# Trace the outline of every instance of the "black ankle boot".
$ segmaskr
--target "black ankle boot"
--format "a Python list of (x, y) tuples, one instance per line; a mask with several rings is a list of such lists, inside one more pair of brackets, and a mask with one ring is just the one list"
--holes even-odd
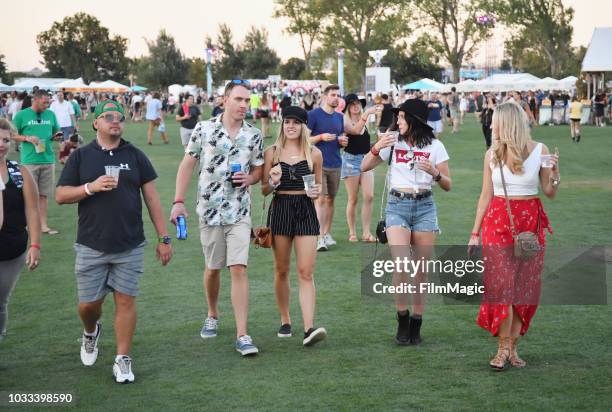
[(580, 142), (581, 136), (582, 135), (577, 135), (577, 142)]
[(410, 332), (410, 315), (408, 311), (403, 315), (398, 312), (397, 313), (398, 326), (396, 336), (396, 341), (398, 345), (409, 345), (410, 343), (409, 330)]
[(575, 142), (576, 140), (576, 138), (574, 137), (572, 137), (572, 142)]
[(411, 317), (409, 325), (409, 338), (410, 344), (415, 345), (419, 345), (422, 340), (420, 335), (420, 331), (422, 323), (422, 319), (420, 316), (419, 318)]

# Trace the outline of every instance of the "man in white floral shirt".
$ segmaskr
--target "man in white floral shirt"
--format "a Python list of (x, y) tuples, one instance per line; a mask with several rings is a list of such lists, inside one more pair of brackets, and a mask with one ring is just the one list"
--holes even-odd
[[(261, 131), (244, 121), (250, 102), (250, 85), (244, 80), (232, 80), (226, 86), (224, 96), (225, 113), (206, 121), (199, 122), (194, 129), (177, 173), (175, 197), (170, 219), (176, 224), (176, 218), (181, 215), (187, 217), (188, 213), (184, 205), (185, 194), (196, 164), (200, 161), (200, 171), (198, 185), (197, 211), (200, 222), (200, 235), (205, 258), (204, 282), (208, 305), (208, 314), (200, 334), (203, 339), (217, 337), (218, 321), (218, 311), (217, 306), (220, 287), (220, 272), (223, 267), (229, 267), (232, 281), (231, 294), (237, 330), (236, 350), (244, 356), (257, 354), (258, 350), (247, 333), (248, 303), (249, 290), (247, 272), (248, 254), (251, 230), (249, 186), (260, 181), (263, 162), (263, 142)], [(232, 164), (240, 164), (240, 171), (232, 173)]]

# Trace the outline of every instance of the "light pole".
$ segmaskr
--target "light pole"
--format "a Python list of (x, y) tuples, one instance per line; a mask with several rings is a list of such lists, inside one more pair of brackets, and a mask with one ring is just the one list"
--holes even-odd
[(207, 85), (207, 94), (209, 98), (212, 96), (213, 79), (212, 78), (212, 62), (213, 54), (215, 50), (212, 46), (209, 46), (206, 50), (206, 63), (207, 71), (206, 69)]
[(339, 48), (338, 50), (337, 48), (338, 66), (338, 85), (340, 89), (340, 93), (343, 97), (344, 93), (344, 50), (343, 48)]

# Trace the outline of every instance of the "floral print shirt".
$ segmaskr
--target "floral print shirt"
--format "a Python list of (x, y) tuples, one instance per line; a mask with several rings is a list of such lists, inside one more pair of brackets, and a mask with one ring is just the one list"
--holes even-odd
[(250, 217), (250, 205), (251, 201), (249, 188), (232, 187), (230, 163), (240, 163), (242, 172), (249, 174), (252, 167), (263, 165), (263, 140), (260, 130), (245, 121), (234, 141), (231, 140), (229, 134), (222, 124), (222, 114), (214, 118), (196, 124), (185, 152), (200, 161), (200, 170), (198, 183), (197, 212), (202, 224), (212, 226), (235, 224), (246, 217)]

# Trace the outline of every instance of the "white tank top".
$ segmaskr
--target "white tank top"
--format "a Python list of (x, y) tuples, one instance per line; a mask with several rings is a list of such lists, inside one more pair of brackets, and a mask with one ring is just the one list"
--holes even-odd
[[(538, 143), (527, 158), (523, 163), (523, 174), (513, 174), (508, 167), (504, 165), (504, 175), (506, 186), (508, 196), (523, 196), (538, 195), (539, 173), (541, 166), (542, 143)], [(492, 178), (495, 196), (503, 197), (504, 193), (499, 165), (494, 166), (492, 161), (490, 165), (492, 172)]]

